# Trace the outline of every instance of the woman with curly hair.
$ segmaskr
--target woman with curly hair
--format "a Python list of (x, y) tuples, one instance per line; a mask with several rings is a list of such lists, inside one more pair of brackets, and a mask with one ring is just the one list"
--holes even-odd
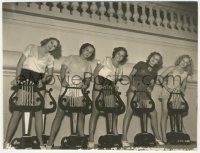
[[(88, 43), (83, 43), (85, 44), (82, 44), (79, 51), (79, 55), (71, 55), (67, 56), (62, 64), (60, 71), (61, 83), (61, 91), (59, 97), (62, 95), (67, 87), (79, 87), (83, 89), (87, 89), (89, 87), (92, 74), (92, 68), (89, 62), (90, 61), (92, 61), (95, 57), (95, 53), (96, 49), (95, 48), (92, 44)], [(46, 147), (47, 149), (51, 149), (53, 145), (56, 136), (61, 124), (64, 117), (65, 113), (58, 105), (56, 114), (54, 119), (52, 123), (50, 135), (48, 143)], [(82, 95), (81, 89), (77, 89), (75, 94), (74, 90), (67, 90), (66, 94), (64, 95), (68, 102), (71, 98), (75, 99), (76, 97), (76, 102), (77, 100), (79, 106), (82, 106), (83, 102), (82, 103), (83, 97), (83, 93)], [(78, 119), (77, 117), (78, 122), (77, 127), (78, 134), (80, 137), (84, 137), (84, 114), (82, 113), (78, 113)], [(63, 104), (67, 106), (67, 103)], [(78, 96), (75, 95), (78, 93)]]
[[(93, 105), (92, 112), (90, 117), (89, 126), (89, 140), (88, 147), (90, 148), (94, 148), (94, 135), (98, 118), (99, 116), (99, 112), (95, 106), (95, 102), (97, 97), (99, 94), (102, 87), (107, 85), (116, 87), (116, 83), (122, 74), (122, 65), (126, 63), (128, 55), (127, 50), (123, 47), (118, 47), (113, 49), (112, 57), (106, 57), (103, 61), (98, 63), (94, 71), (94, 84), (92, 94)], [(118, 135), (117, 126), (117, 115), (114, 115), (113, 118), (113, 133), (116, 135)]]
[[(130, 104), (132, 99), (134, 95), (134, 91), (144, 91), (149, 92), (150, 96), (153, 89), (158, 70), (162, 67), (163, 62), (162, 57), (159, 52), (152, 52), (148, 57), (146, 61), (146, 62), (141, 61), (136, 64), (135, 65), (132, 70), (129, 77), (130, 77), (130, 84), (129, 88), (127, 92), (127, 100), (126, 113), (124, 117), (123, 124), (123, 128), (122, 143), (123, 147), (129, 147), (130, 145), (127, 140), (127, 134), (129, 126), (133, 113), (133, 111)], [(156, 138), (157, 143), (161, 145), (163, 144), (159, 135), (158, 128), (157, 113), (155, 109), (154, 111), (150, 113), (151, 119), (152, 128)], [(149, 97), (145, 94), (141, 92), (139, 96), (140, 98), (140, 103), (145, 103), (149, 101)]]
[[(182, 55), (175, 61), (175, 65), (169, 67), (160, 75), (159, 80), (161, 82), (162, 90), (159, 99), (160, 100), (162, 105), (161, 124), (161, 128), (162, 138), (163, 142), (167, 143), (166, 135), (167, 121), (168, 115), (167, 102), (171, 92), (172, 94), (173, 92), (178, 93), (182, 93), (184, 94), (186, 87), (188, 76), (192, 76), (193, 72), (193, 63), (192, 58), (188, 55)], [(175, 107), (179, 107), (179, 104), (175, 104), (178, 106)]]
[[(39, 46), (32, 44), (28, 45), (23, 53), (20, 58), (18, 62), (16, 71), (16, 75), (15, 79), (11, 82), (11, 85), (15, 86), (28, 79), (30, 81), (34, 82), (38, 87), (43, 97), (45, 94), (45, 87), (46, 83), (50, 82), (53, 74), (54, 63), (54, 59), (60, 57), (61, 55), (61, 47), (60, 42), (58, 39), (54, 38), (48, 38), (41, 41)], [(22, 112), (18, 111), (13, 111), (7, 130), (6, 139), (5, 137), (4, 147), (8, 149), (12, 147), (10, 143), (15, 130), (16, 130), (19, 120), (21, 116)], [(40, 144), (40, 149), (45, 149), (42, 139), (43, 122), (42, 117), (42, 110), (35, 112), (35, 126), (36, 134)], [(22, 102), (24, 90), (20, 89), (19, 89), (17, 94), (18, 96), (18, 101), (16, 102), (19, 106), (21, 102)], [(34, 92), (34, 99), (36, 100), (38, 95)]]

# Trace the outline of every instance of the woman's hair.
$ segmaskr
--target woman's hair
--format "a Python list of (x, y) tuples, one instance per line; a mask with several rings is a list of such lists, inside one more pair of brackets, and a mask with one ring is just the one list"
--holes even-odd
[(161, 54), (157, 52), (154, 52), (150, 53), (150, 54), (147, 59), (146, 61), (148, 64), (150, 60), (154, 55), (158, 55), (160, 58), (159, 62), (155, 65), (154, 66), (154, 67), (156, 70), (157, 71), (161, 69), (163, 65), (163, 58)]
[(117, 53), (122, 50), (123, 51), (125, 52), (125, 55), (123, 59), (122, 58), (122, 62), (121, 60), (120, 62), (121, 65), (125, 64), (128, 60), (128, 53), (126, 49), (127, 48), (121, 47), (117, 47), (113, 49), (112, 58), (114, 58)]
[(57, 42), (57, 46), (54, 50), (49, 52), (55, 59), (57, 59), (61, 57), (61, 51), (62, 51), (60, 42), (57, 38), (51, 37), (46, 39), (45, 39), (40, 42), (41, 46), (42, 46), (46, 45), (49, 41), (54, 40)]
[(94, 46), (92, 44), (88, 43), (83, 43), (85, 44), (81, 44), (83, 45), (81, 46), (79, 51), (79, 55), (81, 55), (84, 49), (89, 46), (93, 48), (93, 52), (91, 56), (87, 58), (88, 61), (92, 61), (95, 57), (95, 51), (96, 51)]
[(189, 63), (184, 69), (187, 73), (188, 71), (188, 75), (192, 76), (193, 74), (193, 62), (192, 58), (188, 55), (182, 55), (180, 56), (179, 56), (175, 62), (175, 66), (178, 66), (180, 63), (184, 58), (188, 58), (189, 59)]

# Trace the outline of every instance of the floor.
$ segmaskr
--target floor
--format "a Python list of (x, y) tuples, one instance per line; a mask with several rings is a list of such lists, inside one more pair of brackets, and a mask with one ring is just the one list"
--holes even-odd
[[(102, 149), (103, 150), (127, 150), (142, 151), (154, 151), (152, 150), (157, 151), (170, 151), (174, 150), (173, 151), (177, 150), (178, 151), (182, 150), (187, 151), (196, 151), (197, 149), (197, 143), (195, 142), (191, 142), (191, 144), (189, 145), (173, 145), (167, 144), (163, 146), (160, 146), (158, 145), (154, 147), (132, 147), (124, 148), (120, 148)], [(56, 146), (52, 149), (60, 149), (60, 147), (58, 146)], [(93, 149), (101, 150), (97, 148), (97, 144), (96, 147)]]

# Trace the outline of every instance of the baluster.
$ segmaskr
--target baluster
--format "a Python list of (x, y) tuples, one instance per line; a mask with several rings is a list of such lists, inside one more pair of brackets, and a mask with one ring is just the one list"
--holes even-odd
[(122, 3), (120, 2), (118, 2), (118, 8), (117, 13), (118, 19), (118, 23), (122, 22), (123, 12), (122, 7)]
[(72, 9), (71, 14), (75, 16), (80, 16), (80, 13), (77, 9), (79, 5), (79, 3), (77, 2), (72, 2)]
[(59, 8), (61, 14), (63, 11), (64, 6), (63, 5), (60, 1), (56, 6), (58, 8)]
[(188, 25), (187, 15), (185, 14), (183, 14), (183, 29), (186, 31), (188, 31), (189, 23)]
[(44, 4), (41, 2), (35, 2), (36, 5), (37, 3), (38, 9), (41, 9), (41, 6)]
[(138, 12), (138, 4), (136, 2), (132, 2), (132, 3), (134, 6), (134, 12), (133, 17), (135, 25), (136, 24), (138, 24), (139, 13)]
[(50, 12), (51, 10), (52, 12), (53, 3), (51, 2), (46, 2), (46, 6), (48, 6)]
[(166, 29), (168, 26), (168, 24), (169, 22), (167, 18), (167, 10), (163, 9), (162, 8), (163, 14), (164, 18), (163, 16), (163, 22), (162, 23)]
[(191, 32), (194, 32), (195, 26), (194, 27), (193, 15), (190, 15), (189, 18), (190, 25), (189, 28)]
[(31, 7), (30, 6), (32, 2), (27, 2), (27, 7)]
[(20, 9), (27, 9), (28, 5), (28, 3), (26, 2), (22, 2), (20, 3), (15, 3), (15, 5), (17, 5), (12, 7), (16, 7)]
[(104, 20), (104, 21), (108, 19), (105, 17), (106, 7), (104, 6), (104, 2), (102, 2), (101, 1), (99, 10), (100, 14), (99, 18), (100, 20)]
[(126, 11), (125, 15), (126, 19), (126, 24), (131, 23), (130, 17), (131, 19), (132, 14), (130, 10), (130, 2), (126, 2)]
[(169, 23), (172, 30), (176, 29), (175, 28), (175, 23), (176, 25), (174, 18), (174, 10), (170, 10), (170, 23)]
[(177, 12), (177, 22), (176, 26), (178, 29), (180, 31), (182, 27), (181, 16), (180, 12)]
[(69, 4), (69, 2), (61, 2), (63, 6), (62, 12), (68, 14), (70, 14), (70, 10), (67, 9), (69, 8), (67, 8)]
[(142, 25), (145, 25), (146, 23), (147, 17), (145, 11), (145, 4), (143, 3), (141, 3), (142, 11), (141, 19), (142, 23)]
[(82, 7), (83, 13), (82, 11), (81, 16), (85, 17), (89, 17), (89, 14), (86, 12), (88, 8), (88, 3), (86, 2), (82, 2), (81, 9)]
[(152, 26), (155, 19), (153, 15), (153, 5), (149, 4), (148, 8), (149, 6), (149, 14), (148, 21), (150, 24), (150, 26)]
[(91, 13), (91, 18), (94, 18), (98, 16), (96, 14), (97, 8), (96, 2), (92, 2), (91, 8), (92, 14)]
[(161, 20), (160, 13), (160, 9), (158, 8), (156, 8), (156, 23), (159, 28), (162, 21)]
[(53, 6), (52, 7), (52, 11), (53, 11), (57, 13), (57, 12), (61, 13), (62, 8), (58, 8), (57, 5), (59, 5), (59, 2), (52, 2)]
[(110, 1), (109, 4), (108, 15), (109, 13), (109, 21), (112, 21), (116, 19), (113, 17), (113, 16), (115, 12), (114, 8), (113, 7), (113, 2)]

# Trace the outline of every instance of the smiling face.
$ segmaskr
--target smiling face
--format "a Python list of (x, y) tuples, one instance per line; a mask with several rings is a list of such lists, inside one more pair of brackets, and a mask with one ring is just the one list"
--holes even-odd
[(149, 64), (152, 66), (154, 66), (159, 63), (160, 59), (160, 56), (156, 54), (154, 55), (153, 55), (149, 61)]
[(94, 48), (90, 46), (88, 46), (84, 48), (81, 54), (81, 55), (84, 59), (88, 59), (94, 52)]
[(115, 55), (114, 58), (117, 62), (121, 62), (125, 57), (126, 56), (126, 52), (122, 50), (118, 51)]
[(190, 60), (186, 57), (182, 59), (179, 64), (180, 67), (184, 68), (190, 64)]
[(56, 40), (52, 39), (53, 40), (50, 40), (46, 43), (45, 48), (48, 49), (46, 50), (50, 52), (56, 49), (58, 45), (58, 42)]

